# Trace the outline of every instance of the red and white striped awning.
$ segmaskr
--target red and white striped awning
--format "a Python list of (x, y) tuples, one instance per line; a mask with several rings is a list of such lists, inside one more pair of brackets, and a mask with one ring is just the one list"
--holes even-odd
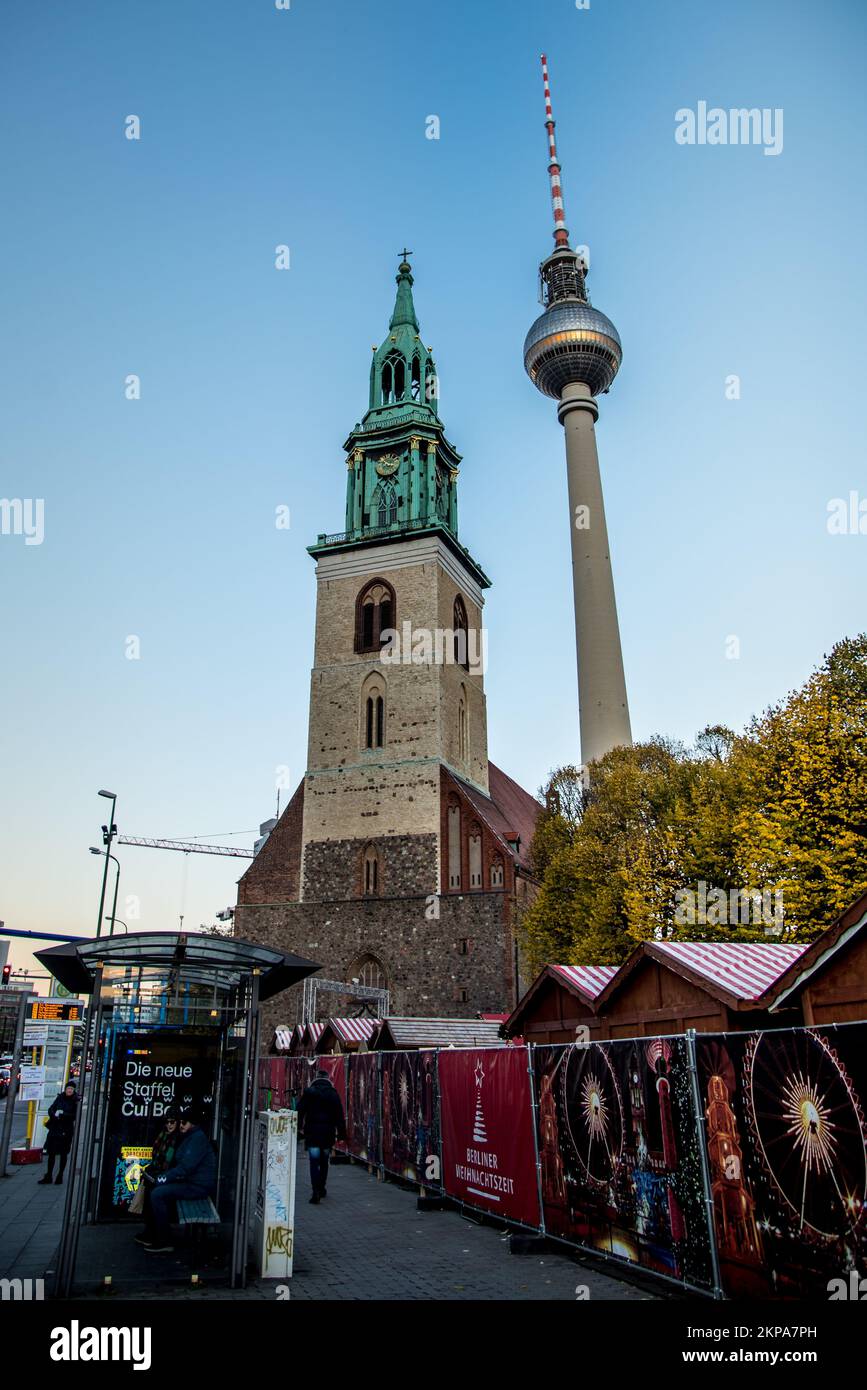
[(325, 1026), (324, 1021), (308, 1022), (306, 1032), (307, 1040), (314, 1044), (317, 1042)]
[(588, 998), (592, 1000), (600, 994), (617, 970), (617, 966), (593, 966), (554, 965), (550, 967)]
[(807, 946), (776, 943), (696, 942), (652, 942), (651, 946), (653, 955), (671, 958), (740, 999), (747, 1000), (758, 999), (792, 964), (805, 950)]
[(379, 1021), (368, 1018), (331, 1018), (327, 1021), (342, 1042), (360, 1042), (365, 1041), (371, 1036)]

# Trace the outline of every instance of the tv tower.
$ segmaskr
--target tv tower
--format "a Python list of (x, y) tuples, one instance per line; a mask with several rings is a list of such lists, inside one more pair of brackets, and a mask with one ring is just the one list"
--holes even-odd
[(623, 359), (620, 338), (612, 322), (590, 303), (585, 284), (588, 265), (571, 247), (565, 219), (546, 58), (541, 55), (549, 152), (549, 171), (554, 221), (554, 250), (540, 265), (541, 301), (546, 308), (527, 333), (524, 346), (524, 367), (539, 391), (558, 400), (558, 417), (565, 431), (578, 671), (581, 758), (585, 765), (619, 745), (632, 743), (615, 595), (594, 426), (598, 415), (597, 394), (608, 391)]

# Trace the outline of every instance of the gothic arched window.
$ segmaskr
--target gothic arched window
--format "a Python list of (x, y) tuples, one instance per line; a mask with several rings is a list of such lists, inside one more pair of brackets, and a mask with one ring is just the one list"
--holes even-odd
[(387, 360), (383, 366), (381, 378), (381, 395), (383, 404), (387, 404), (391, 401), (393, 393), (393, 372), (391, 362)]
[(411, 370), (411, 397), (413, 401), (419, 401), (421, 393), (421, 387), (420, 364), (419, 358), (416, 354), (412, 359)]
[(480, 826), (475, 822), (471, 827), (469, 839), (469, 862), (470, 888), (482, 888), (482, 840)]
[(406, 366), (403, 356), (397, 352), (392, 352), (386, 359), (382, 369), (381, 382), (382, 405), (392, 404), (403, 399), (406, 388)]
[(468, 636), (468, 623), (466, 607), (460, 593), (455, 597), (453, 612), (454, 662), (467, 670), (469, 669)]
[(365, 680), (362, 686), (360, 715), (361, 719), (360, 740), (361, 747), (367, 749), (383, 748), (385, 742), (386, 688), (384, 678), (378, 673), (372, 673)]
[[(364, 896), (378, 896), (381, 890), (381, 869), (379, 852), (375, 846), (369, 844), (363, 853), (362, 872), (362, 887)], [(360, 983), (367, 983), (362, 979)]]
[(395, 628), (395, 597), (393, 588), (384, 580), (376, 579), (369, 582), (359, 593), (356, 603), (356, 631), (355, 648), (356, 652), (378, 652), (383, 644), (382, 633)]
[(385, 990), (389, 989), (387, 972), (381, 960), (374, 955), (366, 952), (352, 964), (347, 972), (349, 980), (369, 988), (381, 989)]
[(490, 882), (492, 888), (501, 887), (504, 885), (504, 868), (502, 856), (498, 855), (493, 860), (490, 873)]
[(460, 807), (456, 799), (451, 799), (447, 814), (447, 841), (449, 889), (461, 889), (461, 819)]
[(398, 504), (397, 493), (393, 483), (383, 480), (377, 485), (372, 498), (373, 524), (381, 528), (395, 524), (398, 520)]

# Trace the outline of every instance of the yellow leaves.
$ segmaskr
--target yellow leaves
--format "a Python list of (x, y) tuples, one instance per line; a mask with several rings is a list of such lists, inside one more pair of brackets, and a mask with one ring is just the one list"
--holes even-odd
[(611, 752), (593, 767), (590, 796), (575, 798), (575, 768), (554, 775), (534, 847), (543, 883), (521, 926), (533, 967), (551, 961), (618, 963), (639, 940), (673, 933), (681, 937), (756, 938), (762, 928), (732, 924), (683, 926), (675, 918), (676, 893), (701, 881), (721, 889), (782, 894), (786, 939), (814, 937), (867, 886), (867, 635), (838, 644), (804, 686), (755, 719), (740, 737), (719, 728), (704, 730), (693, 753), (662, 739)]

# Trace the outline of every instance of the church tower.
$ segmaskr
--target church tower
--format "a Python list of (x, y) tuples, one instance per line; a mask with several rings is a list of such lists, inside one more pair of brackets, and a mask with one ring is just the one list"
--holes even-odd
[[(511, 1010), (520, 989), (516, 921), (521, 901), (535, 889), (528, 852), (540, 804), (488, 760), (483, 609), (489, 579), (458, 537), (458, 484), (461, 456), (446, 436), (439, 412), (439, 382), (432, 350), (422, 337), (413, 299), (413, 273), (405, 252), (398, 267), (396, 297), (386, 336), (371, 357), (368, 409), (345, 440), (345, 530), (320, 536), (308, 550), (316, 564), (317, 596), (306, 772), (301, 784), (239, 885), (235, 932), (322, 961), (325, 979), (387, 990), (391, 1015), (465, 1017)], [(352, 1006), (349, 987), (342, 1005), (333, 997), (318, 1010), (323, 1016)]]
[(320, 536), (310, 552), (316, 561), (318, 593), (304, 805), (301, 898), (318, 898), (335, 888), (388, 891), (398, 873), (402, 891), (439, 892), (440, 766), (445, 766), (486, 795), (488, 791), (487, 729), (482, 662), (482, 611), (488, 578), (458, 541), (457, 496), (460, 456), (446, 437), (438, 413), (438, 381), (431, 349), (424, 344), (413, 303), (411, 265), (404, 259), (398, 269), (396, 301), (385, 340), (372, 354), (368, 411), (346, 440), (346, 519), (344, 533)]

